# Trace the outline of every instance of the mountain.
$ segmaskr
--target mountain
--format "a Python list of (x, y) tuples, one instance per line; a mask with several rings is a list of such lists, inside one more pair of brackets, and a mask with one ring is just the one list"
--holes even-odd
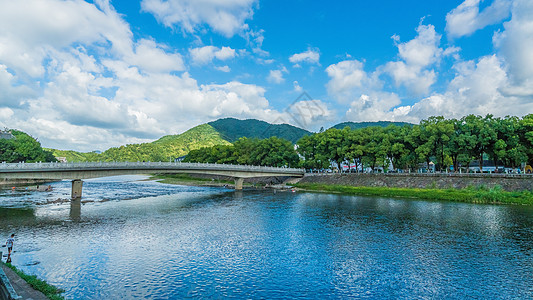
[(264, 139), (274, 136), (288, 140), (295, 144), (301, 137), (312, 134), (311, 132), (291, 125), (283, 124), (272, 124), (262, 121), (254, 119), (241, 120), (233, 118), (226, 118), (207, 123), (210, 125), (221, 134), (222, 138), (232, 143), (242, 137)]
[(348, 127), (352, 129), (359, 129), (367, 127), (371, 127), (375, 126), (382, 127), (386, 127), (390, 125), (402, 126), (406, 125), (411, 126), (413, 126), (413, 124), (405, 122), (399, 122), (383, 121), (380, 121), (376, 122), (346, 122), (340, 123), (330, 128), (342, 129), (346, 127)]
[(275, 136), (286, 139), (294, 143), (304, 136), (312, 133), (297, 127), (285, 124), (270, 124), (266, 122), (253, 119), (244, 120), (240, 120), (233, 118), (228, 118), (215, 121), (192, 128), (182, 134), (165, 136), (153, 142), (138, 144), (130, 144), (118, 147), (111, 148), (101, 153), (95, 152), (90, 152), (84, 153), (68, 150), (58, 150), (50, 149), (53, 153), (55, 157), (65, 157), (68, 162), (99, 161), (168, 161), (188, 154), (191, 150), (218, 145), (229, 145), (242, 137), (263, 139)]
[(203, 124), (190, 129), (182, 134), (165, 136), (151, 143), (134, 144), (130, 144), (123, 146), (110, 148), (100, 154), (95, 152), (82, 153), (68, 150), (53, 150), (55, 157), (66, 157), (67, 161), (71, 162), (90, 161), (168, 161), (185, 155), (192, 150), (215, 145), (229, 145), (230, 143), (222, 138), (220, 134), (213, 127), (208, 124)]

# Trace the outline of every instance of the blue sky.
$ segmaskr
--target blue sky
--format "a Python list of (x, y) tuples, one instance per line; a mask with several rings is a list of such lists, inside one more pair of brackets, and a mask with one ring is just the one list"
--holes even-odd
[(328, 3), (321, 1), (196, 0), (88, 1), (32, 0), (0, 1), (0, 126), (23, 130), (38, 138), (45, 147), (86, 151), (101, 150), (128, 143), (148, 142), (168, 134), (178, 134), (194, 126), (223, 117), (254, 118), (276, 123), (289, 123), (313, 131), (344, 121), (378, 121), (383, 120), (417, 122), (434, 114), (457, 119), (467, 114), (522, 115), (533, 113), (533, 2), (529, 0), (387, 1), (339, 1)]

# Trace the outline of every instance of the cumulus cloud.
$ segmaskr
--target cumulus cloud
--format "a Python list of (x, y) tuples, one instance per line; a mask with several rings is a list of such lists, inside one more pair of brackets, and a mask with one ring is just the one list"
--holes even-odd
[(334, 121), (336, 118), (336, 112), (329, 109), (327, 103), (317, 99), (312, 99), (306, 100), (304, 97), (303, 99), (292, 104), (284, 113), (284, 118), (289, 121), (284, 123), (288, 123), (309, 130), (315, 130), (323, 124)]
[(253, 15), (253, 10), (256, 0), (227, 0), (223, 1), (215, 0), (141, 0), (141, 6), (142, 10), (150, 13), (161, 23), (168, 27), (178, 27), (184, 32), (189, 33), (193, 33), (201, 28), (203, 24), (207, 24), (214, 31), (229, 37), (248, 29), (246, 20), (251, 19)]
[(373, 92), (370, 94), (363, 94), (357, 99), (352, 102), (345, 116), (346, 120), (363, 121), (390, 120), (393, 121), (395, 118), (391, 111), (395, 106), (399, 105), (401, 101), (398, 95), (394, 93), (380, 92)]
[[(443, 51), (439, 46), (441, 37), (435, 30), (434, 25), (426, 25), (420, 24), (416, 30), (418, 34), (415, 38), (407, 42), (397, 44), (400, 60), (395, 62), (390, 62), (385, 65), (384, 69), (394, 80), (397, 86), (403, 85), (409, 89), (413, 94), (418, 95), (427, 94), (431, 86), (436, 80), (436, 71), (427, 69), (440, 61)], [(399, 37), (394, 35), (393, 38), (398, 43)]]
[(167, 53), (162, 46), (157, 44), (154, 40), (142, 39), (135, 44), (135, 52), (129, 54), (125, 57), (125, 61), (129, 62), (130, 64), (138, 66), (140, 69), (151, 72), (160, 72), (183, 71), (185, 68), (181, 54), (177, 53)]
[(490, 25), (498, 23), (505, 19), (509, 16), (512, 0), (494, 0), (490, 6), (486, 7), (483, 11), (479, 11), (480, 0), (466, 0), (456, 8), (449, 12), (446, 17), (446, 30), (449, 37), (456, 38), (469, 35), (480, 29)]
[(17, 78), (11, 73), (7, 70), (7, 66), (0, 64), (0, 106), (11, 107), (17, 107), (21, 105), (24, 99), (35, 96), (36, 94), (32, 89), (24, 85), (20, 86), (15, 84)]
[(203, 46), (205, 47), (194, 48), (190, 49), (189, 52), (193, 61), (198, 64), (205, 64), (210, 63), (213, 59), (224, 60), (233, 59), (236, 55), (236, 51), (230, 47), (223, 47), (219, 48), (214, 46)]
[(300, 86), (298, 81), (293, 81), (293, 88), (295, 92), (302, 92), (303, 90), (304, 89)]
[(76, 43), (90, 44), (100, 42), (105, 43), (109, 41), (111, 45), (110, 53), (125, 53), (131, 49), (131, 32), (128, 26), (105, 2), (101, 2), (99, 7), (83, 1), (69, 1), (49, 0), (45, 1), (31, 0), (23, 0), (17, 1), (1, 0), (0, 4), (2, 8), (0, 12), (0, 43), (1, 47), (0, 56), (0, 61), (9, 61), (9, 67), (13, 69), (18, 73), (22, 72), (32, 77), (42, 76), (46, 70), (41, 64), (42, 60), (49, 54), (50, 49), (60, 49)]
[(320, 54), (317, 49), (308, 49), (307, 51), (300, 53), (293, 54), (289, 59), (290, 62), (298, 65), (303, 62), (311, 64), (315, 64), (319, 65)]
[(270, 70), (267, 80), (272, 83), (280, 84), (281, 83), (286, 79), (282, 78), (284, 73), (288, 73), (288, 70), (283, 66), (282, 68), (275, 70)]
[(509, 84), (509, 78), (504, 67), (504, 62), (495, 55), (483, 57), (476, 61), (459, 62), (455, 66), (457, 73), (455, 77), (450, 83), (446, 92), (441, 94), (437, 93), (429, 97), (423, 99), (414, 105), (402, 107), (402, 111), (405, 119), (417, 120), (431, 116), (436, 112), (447, 117), (454, 117), (458, 118), (468, 114), (480, 114), (478, 115), (493, 114), (498, 116), (513, 115), (523, 115), (524, 113), (533, 111), (533, 101), (532, 97), (526, 98), (508, 95), (503, 92)]
[(231, 71), (231, 68), (229, 66), (225, 65), (226, 66), (218, 66), (214, 68), (218, 70), (219, 70), (219, 71), (227, 73)]
[(532, 20), (533, 10), (533, 2), (526, 0), (516, 0), (513, 5), (512, 10), (512, 19), (504, 24), (505, 30), (500, 33), (496, 33), (493, 39), (496, 48), (500, 50), (502, 56), (509, 67), (511, 78), (518, 85), (528, 85), (530, 88), (533, 84), (533, 57), (532, 53), (533, 45), (533, 24)]
[[(196, 125), (218, 118), (230, 116), (246, 118), (256, 118), (272, 121), (280, 117), (281, 113), (272, 109), (264, 95), (266, 90), (260, 86), (233, 81), (225, 84), (201, 85), (187, 72), (181, 54), (149, 37), (135, 41), (128, 25), (106, 0), (98, 1), (94, 4), (82, 1), (32, 0), (10, 1), (1, 0), (0, 20), (0, 114), (2, 125), (23, 130), (39, 137), (44, 146), (65, 149), (88, 151), (124, 144), (150, 141), (166, 134), (177, 134)], [(190, 55), (197, 63), (207, 63), (213, 60), (227, 60), (236, 56), (236, 51), (228, 47), (207, 47), (191, 49)], [(230, 70), (228, 66), (218, 68), (225, 72)]]
[(345, 100), (351, 97), (355, 89), (359, 89), (362, 87), (363, 81), (367, 79), (367, 75), (363, 68), (363, 63), (357, 60), (345, 60), (327, 67), (326, 72), (331, 79), (330, 80), (327, 85), (328, 93), (335, 95), (336, 99)]

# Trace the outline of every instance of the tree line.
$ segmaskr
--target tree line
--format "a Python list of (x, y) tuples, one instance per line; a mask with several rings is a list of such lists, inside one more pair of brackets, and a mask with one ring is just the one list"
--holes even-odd
[(333, 162), (341, 171), (341, 164), (355, 165), (358, 171), (362, 171), (363, 166), (373, 168), (380, 167), (387, 168), (390, 164), (393, 169), (416, 170), (422, 162), (429, 168), (430, 162), (434, 162), (437, 170), (443, 171), (448, 170), (458, 171), (460, 166), (468, 168), (473, 161), (477, 161), (482, 171), (484, 158), (492, 160), (495, 166), (517, 168), (523, 163), (533, 163), (533, 113), (522, 118), (511, 116), (501, 118), (490, 115), (483, 116), (469, 115), (459, 119), (447, 119), (441, 116), (436, 116), (423, 120), (417, 125), (377, 127), (368, 127), (360, 129), (337, 129), (333, 128), (301, 138), (294, 147), (290, 142), (275, 137), (263, 140), (241, 139), (229, 146), (217, 146), (191, 151), (185, 160), (192, 162), (226, 163), (281, 166), (298, 166), (310, 169), (319, 169), (330, 168)]
[(6, 139), (4, 138), (0, 139), (0, 162), (14, 163), (17, 162), (53, 162), (57, 161), (52, 152), (44, 150), (36, 139), (23, 132), (15, 130), (11, 130), (10, 133), (15, 137), (11, 139)]

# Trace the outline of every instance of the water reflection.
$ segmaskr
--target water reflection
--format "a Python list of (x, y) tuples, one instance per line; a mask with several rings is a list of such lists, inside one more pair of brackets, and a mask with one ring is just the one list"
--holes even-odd
[(70, 202), (70, 209), (69, 214), (70, 220), (75, 221), (79, 221), (81, 218), (81, 199), (72, 199)]
[(61, 198), (65, 184), (57, 182), (53, 194), (26, 194), (21, 202), (20, 195), (2, 197), (0, 205), (0, 237), (17, 231), (18, 253), (12, 258), (16, 265), (65, 289), (68, 298), (132, 298), (136, 297), (179, 298), (317, 298), (532, 298), (533, 290), (526, 278), (532, 273), (533, 212), (531, 208), (518, 206), (494, 206), (319, 194), (264, 191), (233, 191), (225, 189), (170, 186), (152, 182), (111, 179), (86, 183), (87, 198), (81, 200), (44, 204), (49, 199)]

